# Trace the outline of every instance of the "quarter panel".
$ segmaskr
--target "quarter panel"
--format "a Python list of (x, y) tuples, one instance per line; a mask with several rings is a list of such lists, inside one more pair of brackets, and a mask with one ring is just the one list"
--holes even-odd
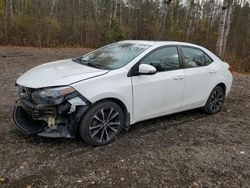
[(233, 79), (232, 75), (228, 69), (229, 64), (222, 62), (220, 60), (217, 62), (215, 62), (216, 69), (216, 73), (213, 75), (213, 79), (211, 84), (209, 88), (209, 92), (207, 93), (206, 100), (203, 101), (202, 105), (203, 107), (206, 103), (208, 98), (215, 86), (221, 83), (225, 84), (226, 88), (226, 96), (228, 95), (231, 89)]
[(91, 102), (94, 103), (100, 100), (107, 98), (114, 98), (118, 99), (123, 102), (126, 107), (128, 112), (132, 114), (132, 95), (131, 78), (127, 77), (127, 74), (128, 70), (124, 68), (119, 69), (111, 71), (107, 74), (79, 82), (71, 85), (74, 88), (79, 92), (86, 98)]

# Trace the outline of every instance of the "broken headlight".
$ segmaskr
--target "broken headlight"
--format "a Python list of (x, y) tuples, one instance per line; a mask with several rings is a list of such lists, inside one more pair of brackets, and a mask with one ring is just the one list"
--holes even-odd
[(65, 96), (75, 91), (75, 89), (71, 87), (67, 86), (65, 87), (60, 87), (50, 88), (46, 89), (38, 90), (32, 93), (32, 100), (37, 104), (44, 104), (55, 105), (59, 104), (63, 102)]

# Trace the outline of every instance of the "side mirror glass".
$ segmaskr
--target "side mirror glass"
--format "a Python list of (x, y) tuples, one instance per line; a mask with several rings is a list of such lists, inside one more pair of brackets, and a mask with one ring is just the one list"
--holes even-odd
[(156, 72), (156, 68), (154, 66), (146, 64), (140, 64), (139, 67), (139, 74), (155, 74)]

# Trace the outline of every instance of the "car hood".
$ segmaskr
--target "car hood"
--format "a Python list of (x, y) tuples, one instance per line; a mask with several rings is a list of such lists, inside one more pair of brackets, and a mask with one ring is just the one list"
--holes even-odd
[(20, 76), (17, 81), (17, 84), (20, 85), (27, 87), (34, 88), (39, 88), (57, 86), (69, 85), (76, 82), (88, 79), (94, 77), (102, 75), (107, 73), (109, 70), (98, 69), (96, 68), (91, 67), (74, 62), (70, 59), (66, 60), (64, 60), (52, 62), (40, 65), (29, 70)]

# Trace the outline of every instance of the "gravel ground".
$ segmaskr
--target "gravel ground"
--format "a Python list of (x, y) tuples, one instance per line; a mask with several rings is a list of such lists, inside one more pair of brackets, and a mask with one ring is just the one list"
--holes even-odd
[(232, 90), (226, 101), (223, 110), (215, 115), (208, 116), (199, 110), (193, 110), (135, 124), (128, 132), (123, 132), (115, 142), (107, 146), (93, 148), (86, 145), (78, 138), (73, 140), (61, 139), (52, 139), (37, 137), (27, 137), (17, 130), (12, 119), (12, 112), (17, 94), (14, 84), (19, 75), (29, 68), (50, 61), (70, 57), (74, 57), (90, 50), (77, 48), (73, 49), (46, 49), (11, 47), (0, 47), (0, 80), (1, 84), (0, 113), (0, 187), (133, 187), (250, 187), (250, 76), (236, 74)]

